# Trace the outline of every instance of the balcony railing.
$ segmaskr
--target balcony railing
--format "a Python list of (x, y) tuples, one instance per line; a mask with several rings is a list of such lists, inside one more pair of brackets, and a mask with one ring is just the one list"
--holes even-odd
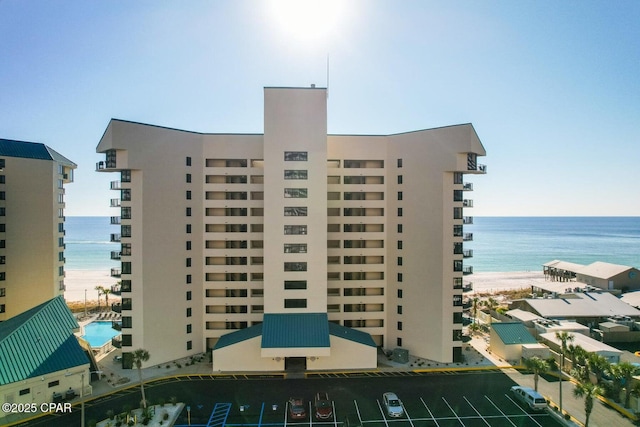
[(117, 216), (114, 216), (110, 217), (110, 224), (115, 225), (120, 225), (121, 223), (121, 217)]
[(462, 218), (463, 220), (463, 224), (464, 224), (468, 225), (473, 224), (473, 217), (471, 216), (466, 216)]
[(463, 237), (463, 241), (472, 241), (473, 239), (473, 233), (464, 233), (462, 237)]
[(473, 207), (473, 200), (469, 199), (464, 199), (463, 202), (463, 207)]
[(111, 181), (110, 184), (110, 189), (113, 190), (119, 190), (123, 187), (121, 187), (121, 182), (119, 181)]
[(121, 206), (120, 201), (120, 199), (115, 198), (110, 200), (110, 207), (119, 207)]
[(463, 184), (463, 190), (466, 191), (473, 191), (473, 183), (469, 182)]
[(473, 290), (473, 283), (471, 282), (467, 282), (463, 283), (462, 291), (464, 292), (468, 292)]
[(462, 271), (464, 276), (465, 275), (473, 274), (473, 267), (471, 266), (466, 266), (468, 267), (464, 267)]
[(117, 278), (121, 277), (121, 269), (117, 268), (111, 268), (111, 274), (110, 272), (111, 277), (115, 277)]
[(111, 251), (110, 255), (110, 259), (115, 260), (120, 260), (121, 258), (121, 252), (117, 251)]
[(110, 242), (121, 242), (121, 234), (119, 233), (111, 233), (110, 236)]
[(464, 250), (462, 254), (463, 254), (463, 258), (469, 258), (473, 257), (473, 250)]

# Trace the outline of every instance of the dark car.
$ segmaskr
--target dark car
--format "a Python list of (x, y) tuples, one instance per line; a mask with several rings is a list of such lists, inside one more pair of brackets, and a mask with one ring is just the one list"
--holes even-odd
[(305, 419), (307, 416), (306, 409), (306, 405), (303, 398), (295, 397), (291, 397), (288, 402), (289, 415), (291, 419)]
[(333, 415), (333, 407), (332, 403), (329, 399), (328, 393), (324, 392), (319, 392), (315, 394), (314, 402), (315, 414), (315, 418), (319, 420), (326, 420), (330, 419)]

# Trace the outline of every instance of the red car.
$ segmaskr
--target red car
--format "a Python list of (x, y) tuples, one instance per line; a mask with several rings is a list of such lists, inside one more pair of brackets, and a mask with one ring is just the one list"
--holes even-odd
[(332, 403), (329, 399), (328, 393), (324, 392), (317, 392), (314, 400), (315, 416), (316, 420), (327, 420), (332, 418), (333, 414), (333, 407)]
[(306, 409), (306, 405), (303, 399), (298, 397), (290, 397), (288, 404), (289, 415), (291, 419), (305, 419), (307, 416)]

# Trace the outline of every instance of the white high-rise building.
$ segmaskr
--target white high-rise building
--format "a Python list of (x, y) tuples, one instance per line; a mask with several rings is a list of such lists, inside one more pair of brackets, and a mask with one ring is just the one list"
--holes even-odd
[(74, 163), (44, 144), (4, 139), (0, 139), (0, 321), (6, 320), (64, 293), (65, 288), (64, 281), (65, 248), (64, 209), (65, 184), (73, 182)]
[(463, 228), (473, 220), (462, 211), (473, 204), (465, 195), (473, 186), (463, 180), (465, 174), (484, 174), (486, 169), (476, 159), (486, 153), (472, 125), (466, 124), (391, 135), (327, 135), (327, 89), (313, 88), (264, 88), (264, 134), (202, 134), (112, 119), (96, 150), (107, 157), (96, 168), (102, 172), (120, 172), (120, 180), (111, 184), (121, 194), (110, 203), (120, 209), (120, 216), (111, 219), (122, 228), (111, 237), (121, 242), (121, 268), (113, 273), (122, 279), (123, 364), (130, 364), (129, 352), (142, 347), (150, 352), (149, 366), (213, 349), (214, 370), (271, 370), (303, 365), (306, 369), (355, 368), (375, 367), (377, 347), (407, 349), (412, 355), (442, 362), (461, 360), (463, 275), (472, 269), (463, 262), (472, 255), (462, 244), (472, 238)]

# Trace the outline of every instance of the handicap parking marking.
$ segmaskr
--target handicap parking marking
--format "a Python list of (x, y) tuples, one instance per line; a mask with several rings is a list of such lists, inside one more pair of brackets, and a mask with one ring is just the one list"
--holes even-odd
[(539, 426), (542, 427), (542, 425), (535, 420), (533, 416), (529, 413), (520, 405), (512, 399), (509, 395), (505, 394), (505, 395), (515, 406), (519, 408), (519, 410), (532, 420), (535, 423)]
[(517, 427), (505, 413), (492, 401), (489, 397), (485, 395), (485, 397), (500, 413), (515, 427)]
[(487, 426), (491, 427), (491, 426), (483, 416), (465, 396), (463, 396), (464, 399), (469, 405), (478, 415)]

